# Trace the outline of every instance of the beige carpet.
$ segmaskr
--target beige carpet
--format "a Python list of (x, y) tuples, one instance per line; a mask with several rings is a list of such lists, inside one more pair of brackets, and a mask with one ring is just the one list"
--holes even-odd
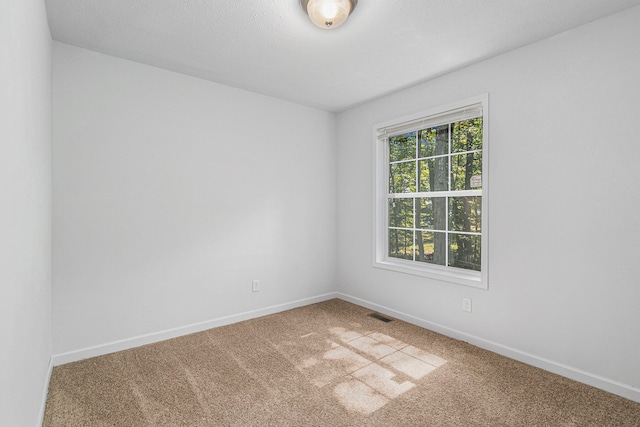
[(134, 349), (56, 367), (53, 371), (45, 415), (44, 426), (640, 426), (640, 404), (616, 396), (397, 320), (388, 323), (366, 316), (371, 311), (338, 299)]

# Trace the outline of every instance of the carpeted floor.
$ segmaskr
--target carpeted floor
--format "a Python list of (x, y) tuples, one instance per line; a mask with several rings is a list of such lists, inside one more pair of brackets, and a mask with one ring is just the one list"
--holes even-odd
[(386, 323), (368, 316), (369, 310), (338, 299), (121, 352), (54, 367), (43, 426), (434, 426), (640, 426), (640, 404), (596, 389), (397, 320)]

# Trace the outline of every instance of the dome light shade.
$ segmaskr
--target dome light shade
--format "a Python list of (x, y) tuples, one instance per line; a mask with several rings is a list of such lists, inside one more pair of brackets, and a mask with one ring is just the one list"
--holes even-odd
[(343, 24), (347, 19), (357, 4), (357, 0), (301, 0), (301, 4), (303, 8), (307, 13), (314, 24), (324, 29), (333, 29)]

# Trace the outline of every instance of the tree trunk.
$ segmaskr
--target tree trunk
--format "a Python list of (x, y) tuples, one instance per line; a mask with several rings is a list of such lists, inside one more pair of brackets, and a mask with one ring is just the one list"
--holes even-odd
[(420, 225), (421, 209), (420, 200), (414, 197), (414, 207), (415, 205), (414, 213), (415, 211), (414, 220), (414, 228), (419, 229), (415, 231), (416, 236), (415, 237), (416, 243), (418, 247), (418, 256), (417, 260), (423, 262), (425, 261), (424, 245), (422, 235), (422, 231), (419, 230)]
[[(430, 171), (431, 185), (431, 191), (448, 191), (448, 157), (436, 157), (433, 162), (433, 170)], [(435, 230), (446, 230), (446, 197), (432, 199), (434, 226)], [(446, 265), (446, 255), (447, 247), (446, 234), (437, 232), (434, 235), (434, 247), (433, 262), (440, 265)], [(436, 133), (436, 138), (435, 155), (444, 155), (448, 153), (449, 135), (449, 125), (445, 125), (437, 128)]]

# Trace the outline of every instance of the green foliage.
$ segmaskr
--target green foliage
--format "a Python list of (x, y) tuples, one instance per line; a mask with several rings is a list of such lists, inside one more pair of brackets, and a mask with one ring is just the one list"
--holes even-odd
[(416, 188), (416, 164), (415, 160), (410, 162), (394, 163), (390, 165), (389, 183), (390, 187), (390, 193), (404, 193), (415, 192)]
[(389, 232), (389, 256), (397, 258), (412, 260), (413, 258), (414, 247), (413, 240), (413, 231), (390, 229)]
[(452, 124), (452, 153), (456, 153), (479, 150), (482, 150), (482, 127), (483, 119), (480, 117), (464, 121), (457, 122)]
[(414, 159), (416, 154), (416, 132), (412, 132), (405, 134), (396, 136), (389, 138), (389, 152), (390, 156), (389, 161), (391, 162)]
[(450, 234), (449, 237), (450, 242), (449, 247), (449, 266), (480, 271), (481, 269), (481, 237), (473, 235), (454, 234)]
[(414, 228), (413, 201), (412, 197), (405, 199), (393, 199), (389, 200), (389, 227), (409, 228)]
[(482, 172), (482, 152), (475, 152), (471, 153), (461, 154), (451, 156), (451, 190), (472, 190), (481, 189), (482, 185), (473, 185), (473, 177), (476, 176), (481, 180)]
[(449, 230), (453, 231), (472, 232), (481, 233), (481, 222), (482, 198), (477, 196), (473, 196), (471, 197), (453, 197), (449, 198)]

